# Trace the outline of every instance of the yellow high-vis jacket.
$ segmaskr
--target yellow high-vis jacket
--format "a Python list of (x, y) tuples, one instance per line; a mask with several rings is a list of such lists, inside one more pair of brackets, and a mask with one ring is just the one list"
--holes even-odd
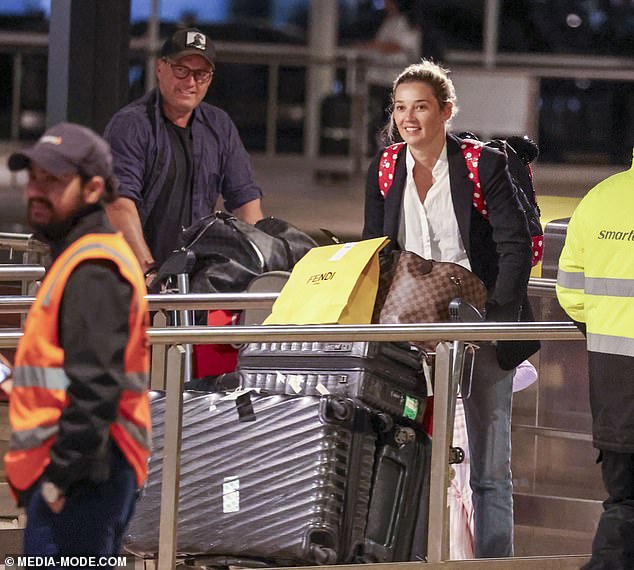
[(593, 437), (596, 448), (628, 453), (634, 452), (634, 165), (628, 170), (611, 176), (600, 183), (586, 195), (575, 210), (568, 226), (565, 244), (560, 257), (556, 289), (559, 302), (568, 315), (585, 329), (589, 356), (590, 400), (593, 416)]

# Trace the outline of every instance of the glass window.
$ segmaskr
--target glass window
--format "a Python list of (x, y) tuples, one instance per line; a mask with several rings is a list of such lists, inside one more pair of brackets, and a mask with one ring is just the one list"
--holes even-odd
[[(482, 49), (484, 5), (484, 0), (426, 0), (422, 2), (414, 0), (396, 0), (409, 16), (410, 20), (422, 30), (423, 45), (422, 52), (424, 56), (441, 60), (446, 50), (473, 50), (478, 51)], [(340, 14), (340, 41), (344, 44), (373, 37), (385, 15), (384, 0), (339, 0)]]
[(540, 161), (551, 162), (589, 164), (629, 164), (631, 160), (631, 150), (634, 145), (634, 93), (630, 83), (623, 82), (579, 80), (544, 79), (541, 82), (539, 127)]
[(0, 15), (7, 16), (9, 15), (22, 16), (39, 14), (50, 11), (50, 0), (4, 0), (0, 6)]
[[(160, 8), (162, 21), (178, 22), (189, 19), (207, 22), (221, 21), (228, 18), (229, 0), (215, 0), (211, 2), (208, 0), (172, 0), (160, 2)], [(147, 20), (150, 16), (153, 4), (152, 0), (131, 0), (131, 18), (132, 22), (137, 22), (141, 20)]]
[(483, 39), (484, 0), (470, 0), (466, 2), (462, 0), (426, 0), (418, 4), (418, 16), (423, 32), (424, 53), (433, 49), (437, 51), (452, 50), (458, 50), (481, 51)]
[(0, 0), (0, 30), (12, 31), (17, 32), (23, 31), (42, 32), (48, 32), (48, 17), (50, 10), (50, 0)]
[(501, 20), (499, 42), (500, 50), (515, 52), (540, 52), (564, 54), (582, 54), (631, 56), (634, 51), (634, 0), (556, 0), (503, 0), (500, 15)]

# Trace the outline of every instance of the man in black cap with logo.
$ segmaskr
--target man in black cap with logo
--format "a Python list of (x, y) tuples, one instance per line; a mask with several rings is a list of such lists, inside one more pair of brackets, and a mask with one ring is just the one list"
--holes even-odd
[(4, 458), (6, 474), (15, 495), (28, 514), (23, 546), (26, 555), (51, 557), (58, 564), (61, 556), (103, 556), (104, 567), (112, 567), (112, 558), (120, 554), (123, 534), (134, 509), (137, 491), (146, 480), (151, 426), (147, 384), (149, 369), (149, 352), (146, 332), (148, 316), (144, 278), (133, 252), (121, 234), (113, 231), (102, 204), (116, 198), (117, 182), (113, 175), (112, 159), (107, 142), (88, 128), (73, 123), (61, 123), (47, 130), (34, 146), (9, 157), (8, 165), (11, 171), (29, 170), (25, 193), (28, 219), (37, 236), (51, 246), (53, 261), (31, 307), (15, 357), (9, 412), (12, 431), (9, 448)]
[(106, 127), (105, 136), (112, 148), (115, 172), (121, 183), (119, 198), (107, 208), (112, 223), (122, 231), (134, 251), (149, 282), (157, 268), (176, 247), (180, 230), (214, 211), (218, 197), (223, 196), (225, 208), (244, 221), (254, 223), (262, 218), (260, 189), (254, 182), (249, 158), (233, 122), (224, 111), (203, 101), (213, 78), (215, 67), (215, 51), (211, 40), (198, 29), (190, 28), (177, 31), (162, 46), (155, 70), (159, 87), (116, 113)]

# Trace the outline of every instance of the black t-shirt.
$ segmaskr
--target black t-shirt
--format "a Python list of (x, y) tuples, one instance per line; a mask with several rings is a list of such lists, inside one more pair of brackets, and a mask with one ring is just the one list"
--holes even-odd
[(172, 156), (167, 177), (151, 213), (144, 227), (145, 239), (155, 260), (160, 266), (179, 245), (178, 239), (183, 227), (188, 227), (192, 222), (193, 150), (191, 130), (191, 125), (180, 127), (163, 117), (170, 139)]

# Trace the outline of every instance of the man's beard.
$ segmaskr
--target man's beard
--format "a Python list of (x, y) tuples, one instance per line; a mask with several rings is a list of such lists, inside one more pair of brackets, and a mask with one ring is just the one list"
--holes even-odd
[[(71, 216), (64, 220), (55, 220), (53, 215), (54, 213), (51, 204), (45, 200), (39, 199), (33, 199), (28, 202), (27, 214), (29, 223), (33, 229), (37, 238), (47, 242), (55, 242), (59, 241), (65, 237), (73, 226), (75, 216)], [(49, 210), (51, 221), (45, 222), (39, 222), (32, 219), (31, 210), (32, 203), (38, 203), (40, 207), (45, 207)]]

